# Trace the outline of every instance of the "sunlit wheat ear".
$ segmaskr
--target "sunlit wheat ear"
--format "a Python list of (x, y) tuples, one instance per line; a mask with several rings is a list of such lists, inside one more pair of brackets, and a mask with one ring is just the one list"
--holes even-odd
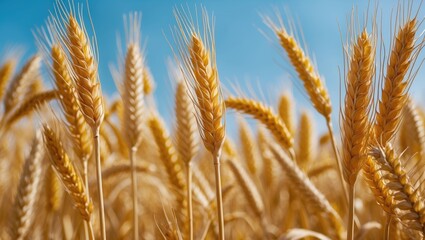
[(11, 239), (26, 239), (35, 216), (36, 210), (36, 203), (39, 198), (40, 186), (39, 187), (42, 169), (41, 163), (44, 155), (43, 146), (40, 135), (37, 135), (33, 141), (30, 154), (26, 159), (24, 165), (21, 175), (13, 209), (11, 233)]
[(393, 44), (389, 57), (386, 74), (383, 81), (384, 86), (382, 90), (381, 97), (378, 108), (374, 130), (375, 137), (384, 145), (392, 139), (400, 122), (403, 106), (404, 106), (408, 95), (407, 91), (413, 79), (408, 73), (410, 65), (415, 59), (415, 36), (417, 29), (417, 21), (415, 17), (405, 23), (398, 31), (394, 37)]
[(370, 155), (375, 159), (375, 163), (379, 166), (380, 173), (382, 177), (382, 180), (388, 190), (387, 194), (390, 194), (394, 200), (391, 206), (391, 213), (396, 215), (394, 216), (399, 219), (401, 223), (407, 227), (421, 232), (425, 234), (425, 211), (424, 198), (421, 192), (421, 190), (414, 186), (400, 160), (400, 156), (395, 153), (391, 145), (387, 144), (385, 148), (377, 147), (371, 148)]
[(170, 185), (173, 186), (174, 190), (181, 193), (184, 192), (185, 186), (184, 179), (183, 170), (178, 162), (178, 156), (170, 137), (165, 128), (161, 120), (158, 117), (154, 116), (148, 120), (148, 125), (154, 137), (155, 142), (158, 147), (160, 158), (166, 169), (168, 176)]
[(357, 175), (366, 159), (368, 139), (370, 131), (369, 112), (371, 108), (372, 95), (372, 83), (375, 67), (375, 48), (371, 38), (365, 30), (359, 35), (349, 50), (349, 67), (345, 82), (346, 90), (344, 109), (342, 116), (342, 135), (343, 155), (344, 177), (349, 184), (353, 184), (356, 181)]
[(250, 128), (245, 120), (241, 118), (238, 122), (239, 124), (239, 137), (243, 158), (244, 156), (245, 163), (250, 173), (254, 176), (257, 172), (259, 163), (258, 163), (255, 140), (252, 132)]
[(344, 232), (345, 232), (342, 220), (338, 214), (326, 198), (314, 185), (310, 180), (286, 154), (276, 144), (270, 143), (270, 150), (274, 157), (276, 159), (287, 176), (291, 184), (296, 187), (293, 188), (297, 193), (305, 199), (305, 203), (311, 206), (311, 210), (319, 214), (324, 214), (330, 221), (339, 238), (343, 238)]
[(295, 104), (293, 98), (290, 93), (286, 93), (280, 97), (278, 105), (278, 112), (280, 117), (287, 127), (289, 131), (293, 136), (295, 132), (295, 125), (294, 121), (295, 113)]
[(130, 147), (137, 147), (140, 143), (142, 135), (142, 129), (143, 119), (142, 117), (144, 105), (143, 97), (144, 97), (143, 64), (143, 56), (139, 45), (138, 41), (128, 43), (126, 56), (125, 59), (125, 70), (122, 93), (122, 96), (124, 108), (124, 127), (126, 139)]
[(402, 123), (400, 130), (400, 143), (402, 151), (406, 150), (412, 156), (419, 160), (423, 159), (424, 154), (425, 142), (425, 128), (424, 121), (420, 115), (418, 107), (411, 99), (408, 99), (407, 104), (404, 106), (402, 116), (403, 114), (403, 118)]
[(52, 165), (56, 171), (64, 186), (72, 200), (74, 205), (80, 213), (83, 219), (87, 221), (90, 221), (91, 214), (93, 210), (93, 205), (91, 200), (87, 197), (83, 181), (77, 172), (64, 149), (61, 141), (56, 133), (50, 127), (45, 124), (43, 128), (44, 143)]
[(23, 97), (23, 94), (27, 86), (33, 81), (34, 81), (39, 74), (39, 70), (41, 63), (41, 59), (39, 55), (35, 55), (27, 62), (16, 76), (12, 80), (5, 94), (4, 99), (4, 113), (6, 114), (11, 111), (13, 107), (15, 107), (18, 103)]
[(289, 132), (287, 128), (279, 117), (274, 114), (271, 108), (266, 106), (261, 103), (251, 99), (243, 98), (230, 97), (225, 100), (225, 103), (227, 108), (236, 110), (242, 113), (250, 115), (254, 118), (261, 122), (272, 134), (276, 140), (280, 145), (286, 149), (291, 152), (292, 157), (294, 157), (294, 153), (293, 146), (294, 142), (293, 138)]
[(194, 104), (195, 113), (201, 137), (206, 148), (210, 152), (214, 155), (218, 155), (221, 149), (225, 136), (224, 116), (225, 108), (221, 93), (220, 84), (215, 56), (215, 46), (212, 26), (210, 25), (207, 13), (203, 10), (203, 20), (204, 34), (202, 35), (195, 27), (192, 19), (188, 19), (183, 16), (179, 12), (175, 12), (178, 27), (176, 40), (179, 45), (179, 52), (182, 65), (181, 70), (188, 87), (188, 91)]
[(83, 161), (88, 161), (92, 152), (92, 148), (90, 132), (88, 131), (88, 126), (80, 110), (77, 97), (77, 94), (74, 86), (72, 80), (67, 62), (66, 55), (61, 46), (56, 44), (51, 47), (52, 69), (55, 85), (58, 92), (60, 104), (64, 115), (67, 128), (73, 142), (73, 148), (78, 157)]
[(103, 101), (100, 82), (99, 83), (97, 68), (98, 70), (97, 62), (95, 58), (84, 28), (81, 27), (73, 15), (69, 15), (67, 26), (67, 37), (66, 46), (69, 51), (72, 61), (72, 66), (76, 76), (75, 83), (79, 100), (80, 108), (89, 126), (93, 129), (98, 129), (104, 117), (104, 110)]
[(295, 69), (315, 109), (329, 121), (331, 117), (332, 108), (328, 91), (321, 78), (314, 68), (312, 63), (308, 56), (304, 52), (295, 39), (287, 30), (283, 24), (280, 26), (275, 25), (268, 17), (264, 20), (268, 26), (274, 31), (278, 38), (281, 46), (285, 51), (292, 65)]
[(10, 127), (11, 125), (23, 117), (34, 111), (38, 110), (43, 105), (56, 98), (58, 94), (56, 90), (51, 90), (49, 91), (48, 91), (36, 94), (26, 99), (21, 103), (11, 112), (6, 117), (5, 125)]
[(198, 147), (198, 142), (195, 134), (197, 130), (195, 117), (193, 113), (193, 106), (191, 102), (190, 98), (187, 92), (186, 84), (181, 81), (177, 83), (175, 98), (175, 107), (176, 123), (175, 132), (176, 148), (182, 159), (186, 163), (191, 161), (194, 157), (197, 151)]
[(6, 87), (12, 76), (13, 72), (15, 68), (16, 63), (14, 59), (9, 59), (11, 60), (7, 60), (0, 68), (0, 99), (2, 99), (6, 89)]
[(314, 154), (314, 135), (313, 137), (314, 131), (314, 120), (309, 111), (303, 111), (300, 117), (299, 128), (298, 149), (298, 153), (297, 157), (298, 165), (304, 170), (306, 170), (311, 161), (315, 155)]

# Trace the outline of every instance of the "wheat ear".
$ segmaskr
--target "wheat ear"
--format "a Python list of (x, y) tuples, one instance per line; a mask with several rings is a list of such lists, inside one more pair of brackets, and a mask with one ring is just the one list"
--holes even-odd
[(294, 141), (289, 131), (285, 125), (279, 117), (274, 114), (271, 108), (266, 106), (261, 103), (254, 100), (245, 98), (240, 98), (230, 97), (225, 100), (226, 107), (250, 115), (262, 123), (272, 134), (276, 140), (283, 148), (287, 149), (290, 153), (292, 158), (295, 159), (294, 149), (293, 148)]
[(17, 194), (15, 198), (15, 203), (13, 209), (11, 235), (11, 239), (26, 239), (28, 232), (33, 221), (38, 194), (40, 190), (40, 185), (39, 187), (41, 172), (41, 164), (44, 154), (43, 147), (39, 134), (34, 139), (32, 144), (31, 151), (24, 164), (19, 183)]
[(177, 83), (175, 98), (175, 105), (176, 125), (176, 129), (175, 133), (176, 137), (176, 148), (181, 158), (186, 165), (187, 173), (187, 187), (188, 217), (189, 226), (188, 233), (189, 239), (193, 239), (193, 217), (192, 194), (192, 160), (195, 155), (198, 148), (198, 142), (195, 135), (196, 128), (195, 117), (193, 114), (193, 106), (189, 97), (185, 83), (181, 81)]
[(8, 83), (11, 78), (16, 65), (15, 60), (12, 59), (7, 61), (0, 67), (0, 99), (2, 99), (5, 92), (6, 87)]
[(159, 149), (160, 158), (166, 169), (170, 184), (177, 193), (177, 199), (180, 205), (183, 205), (183, 201), (181, 197), (182, 196), (182, 192), (185, 188), (183, 172), (181, 167), (178, 161), (178, 156), (170, 137), (165, 128), (163, 123), (157, 116), (151, 117), (148, 121), (148, 125), (154, 137), (156, 144)]
[(405, 104), (407, 97), (407, 90), (413, 78), (404, 79), (412, 62), (412, 54), (414, 50), (415, 36), (417, 29), (417, 22), (415, 18), (406, 22), (399, 30), (394, 39), (394, 43), (390, 54), (387, 68), (387, 72), (384, 79), (384, 86), (382, 90), (381, 98), (379, 102), (378, 111), (374, 128), (374, 132), (375, 136), (380, 143), (384, 145), (392, 139), (400, 122), (403, 107)]
[(154, 80), (149, 68), (146, 66), (146, 62), (144, 66), (143, 77), (143, 91), (145, 95), (149, 95), (153, 93), (155, 86)]
[(312, 209), (316, 210), (320, 213), (323, 213), (330, 220), (332, 225), (335, 229), (337, 233), (339, 239), (343, 239), (345, 237), (343, 235), (345, 231), (341, 218), (325, 197), (313, 184), (297, 165), (290, 159), (280, 147), (275, 144), (271, 143), (270, 146), (270, 150), (274, 157), (278, 162), (283, 170), (287, 175), (289, 180), (293, 185), (298, 187), (293, 189), (301, 196), (306, 199), (306, 203), (311, 204)]
[(9, 127), (14, 123), (30, 113), (30, 112), (35, 111), (43, 105), (56, 98), (57, 98), (57, 91), (55, 90), (49, 90), (51, 91), (47, 91), (33, 95), (26, 99), (11, 112), (6, 117), (5, 123), (4, 124), (8, 127)]
[(250, 172), (251, 176), (255, 176), (256, 175), (258, 171), (258, 167), (259, 163), (258, 163), (255, 140), (253, 134), (245, 120), (241, 118), (238, 122), (239, 124), (239, 135), (242, 153), (248, 170)]
[(424, 199), (419, 188), (416, 188), (411, 181), (400, 160), (400, 156), (396, 155), (391, 145), (387, 144), (385, 148), (381, 147), (373, 147), (370, 152), (370, 155), (374, 158), (375, 162), (379, 167), (378, 168), (379, 173), (387, 189), (387, 194), (390, 194), (393, 200), (391, 206), (390, 214), (394, 214), (405, 226), (411, 229), (419, 231), (425, 234), (425, 206), (423, 203)]
[(314, 140), (313, 136), (314, 126), (314, 122), (311, 115), (308, 111), (303, 111), (300, 117), (299, 128), (298, 151), (297, 160), (300, 167), (304, 170), (306, 170), (308, 166), (314, 155), (313, 150)]
[(83, 176), (88, 196), (89, 196), (88, 179), (87, 172), (88, 174), (88, 161), (92, 152), (92, 145), (90, 139), (91, 137), (88, 131), (88, 126), (80, 109), (76, 93), (69, 70), (65, 53), (60, 45), (53, 45), (51, 48), (52, 70), (57, 91), (59, 96), (59, 100), (66, 122), (67, 129), (72, 139), (74, 151), (83, 164)]
[(358, 173), (361, 169), (366, 159), (368, 139), (370, 126), (368, 116), (369, 110), (371, 106), (372, 95), (372, 81), (374, 73), (374, 62), (375, 54), (374, 47), (369, 36), (365, 29), (357, 38), (356, 42), (352, 45), (349, 67), (346, 82), (346, 92), (344, 110), (342, 118), (342, 135), (343, 155), (344, 177), (349, 186), (349, 228), (347, 234), (347, 239), (352, 240), (354, 236), (354, 194), (355, 184)]
[(295, 111), (295, 104), (292, 95), (289, 93), (285, 93), (280, 97), (278, 105), (278, 112), (280, 117), (288, 129), (291, 134), (294, 135), (295, 131), (295, 125), (294, 121)]
[(39, 70), (41, 62), (41, 58), (37, 55), (35, 55), (27, 62), (16, 76), (12, 80), (5, 94), (4, 99), (4, 114), (9, 113), (16, 104), (20, 101), (23, 96), (23, 93), (27, 86), (36, 78), (39, 73)]
[(75, 80), (80, 109), (87, 123), (92, 129), (94, 140), (94, 147), (96, 166), (96, 170), (98, 185), (99, 210), (101, 231), (101, 239), (106, 240), (106, 228), (104, 208), (103, 191), (101, 171), (100, 150), (100, 141), (99, 136), (100, 126), (104, 118), (104, 112), (103, 99), (100, 82), (98, 78), (97, 67), (97, 63), (92, 51), (90, 44), (86, 36), (86, 32), (80, 26), (75, 18), (71, 15), (69, 15), (67, 30), (67, 36), (68, 40), (66, 43), (69, 50), (73, 65), (73, 69), (76, 76)]

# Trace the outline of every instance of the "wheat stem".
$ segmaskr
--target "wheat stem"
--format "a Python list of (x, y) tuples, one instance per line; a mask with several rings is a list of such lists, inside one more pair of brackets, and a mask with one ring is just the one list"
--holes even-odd
[(348, 191), (343, 177), (342, 165), (338, 154), (338, 150), (336, 145), (335, 136), (333, 130), (332, 120), (327, 120), (327, 126), (330, 137), (333, 150), (335, 157), (336, 162), (338, 167), (338, 174), (340, 182), (342, 186), (344, 200), (347, 205), (349, 204), (348, 196), (347, 195)]
[(106, 240), (106, 229), (105, 224), (104, 203), (103, 197), (102, 176), (101, 168), (100, 153), (100, 143), (99, 132), (100, 128), (97, 128), (93, 130), (94, 136), (95, 157), (96, 165), (96, 170), (98, 193), (99, 207), (100, 223), (101, 239)]
[(222, 194), (221, 172), (220, 157), (220, 153), (216, 154), (213, 154), (213, 158), (215, 170), (215, 177), (216, 193), (217, 207), (218, 215), (219, 235), (219, 240), (223, 240), (225, 239), (224, 234), (224, 215), (223, 211)]
[(347, 240), (353, 240), (354, 238), (354, 198), (355, 194), (354, 183), (352, 186), (350, 183), (349, 188), (349, 210), (348, 223), (347, 236)]
[(187, 162), (186, 164), (187, 170), (187, 196), (188, 206), (187, 210), (189, 226), (189, 239), (192, 240), (193, 240), (194, 231), (193, 220), (193, 215), (192, 196), (192, 174), (193, 176), (192, 169), (192, 164), (191, 162)]
[(131, 173), (132, 181), (132, 188), (133, 208), (133, 232), (134, 240), (138, 240), (139, 239), (138, 226), (139, 226), (138, 221), (138, 214), (137, 199), (138, 194), (137, 187), (137, 173), (136, 164), (135, 153), (137, 152), (137, 148), (133, 146), (130, 150)]
[(390, 238), (390, 231), (392, 220), (392, 215), (387, 213), (385, 228), (384, 237), (383, 235), (384, 239), (385, 240), (389, 240)]

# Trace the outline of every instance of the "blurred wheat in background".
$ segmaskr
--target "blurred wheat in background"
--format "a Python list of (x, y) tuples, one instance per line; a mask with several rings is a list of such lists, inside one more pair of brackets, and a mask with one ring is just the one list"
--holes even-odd
[[(33, 32), (39, 52), (27, 59), (21, 59), (17, 48), (5, 54), (0, 63), (0, 94), (3, 104), (0, 127), (0, 239), (292, 239), (425, 239), (425, 155), (425, 114), (421, 104), (408, 93), (423, 66), (422, 51), (425, 41), (423, 21), (425, 17), (419, 14), (423, 2), (400, 1), (391, 16), (381, 16), (378, 3), (365, 10), (357, 9), (348, 14), (347, 32), (341, 32), (344, 60), (334, 70), (340, 72), (341, 102), (331, 103), (331, 95), (313, 59), (298, 36), (301, 32), (287, 15), (263, 16), (265, 35), (278, 46), (276, 50), (293, 69), (302, 94), (311, 104), (311, 108), (297, 111), (294, 94), (283, 88), (277, 102), (268, 102), (237, 87), (225, 86), (220, 77), (220, 63), (216, 54), (215, 17), (204, 7), (174, 7), (175, 24), (164, 34), (168, 41), (172, 60), (170, 64), (170, 85), (174, 87), (174, 113), (171, 119), (163, 119), (154, 100), (155, 88), (168, 88), (155, 83), (146, 56), (142, 28), (141, 12), (130, 13), (124, 17), (124, 40), (118, 43), (118, 61), (111, 65), (111, 76), (115, 81), (120, 97), (110, 98), (102, 93), (102, 78), (98, 75), (101, 58), (89, 12), (83, 5), (58, 1), (54, 4), (45, 24)], [(382, 21), (391, 21), (391, 39), (384, 38)], [(316, 135), (317, 129), (327, 129), (320, 135)], [(332, 118), (332, 113), (338, 113), (339, 119)]]

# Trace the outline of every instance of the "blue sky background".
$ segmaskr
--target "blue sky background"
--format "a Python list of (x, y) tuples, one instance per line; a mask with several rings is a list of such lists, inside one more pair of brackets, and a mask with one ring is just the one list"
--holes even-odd
[[(255, 89), (259, 87), (265, 96), (259, 98), (272, 104), (283, 91), (292, 91), (296, 99), (298, 109), (307, 108), (312, 109), (296, 76), (287, 62), (272, 33), (263, 22), (260, 14), (274, 16), (274, 10), (278, 9), (284, 14), (286, 8), (302, 31), (310, 53), (314, 56), (318, 64), (320, 74), (325, 78), (334, 106), (334, 119), (338, 115), (340, 81), (337, 67), (343, 67), (342, 48), (339, 27), (342, 33), (346, 33), (347, 19), (353, 6), (357, 6), (360, 13), (366, 12), (368, 1), (343, 1), (331, 0), (319, 1), (315, 0), (259, 1), (250, 0), (236, 1), (217, 0), (213, 1), (187, 1), (183, 2), (168, 0), (94, 0), (89, 2), (92, 18), (97, 36), (100, 56), (99, 69), (104, 92), (111, 96), (116, 90), (108, 67), (109, 63), (116, 63), (116, 32), (123, 32), (123, 15), (133, 11), (141, 11), (143, 16), (142, 21), (142, 36), (146, 43), (147, 61), (156, 82), (155, 96), (160, 111), (164, 118), (169, 119), (173, 110), (172, 86), (167, 73), (167, 60), (173, 55), (166, 38), (172, 39), (170, 29), (175, 23), (172, 11), (175, 6), (187, 5), (202, 5), (217, 18), (215, 23), (217, 61), (220, 77), (224, 86), (231, 89), (232, 84), (241, 86), (246, 91), (250, 88)], [(49, 14), (49, 10), (53, 10), (54, 1), (41, 0), (33, 1), (16, 0), (10, 1), (0, 0), (0, 53), (4, 53), (11, 47), (24, 47), (26, 57), (37, 52), (31, 30), (43, 25)], [(387, 0), (379, 2), (379, 8), (383, 13), (383, 31), (388, 45), (390, 11), (397, 8), (397, 0)], [(421, 70), (411, 91), (417, 100), (424, 101), (424, 70)], [(420, 18), (425, 17), (425, 11), (423, 8), (419, 14)], [(322, 119), (316, 115), (320, 125), (324, 125)], [(422, 24), (421, 31), (425, 29)]]

